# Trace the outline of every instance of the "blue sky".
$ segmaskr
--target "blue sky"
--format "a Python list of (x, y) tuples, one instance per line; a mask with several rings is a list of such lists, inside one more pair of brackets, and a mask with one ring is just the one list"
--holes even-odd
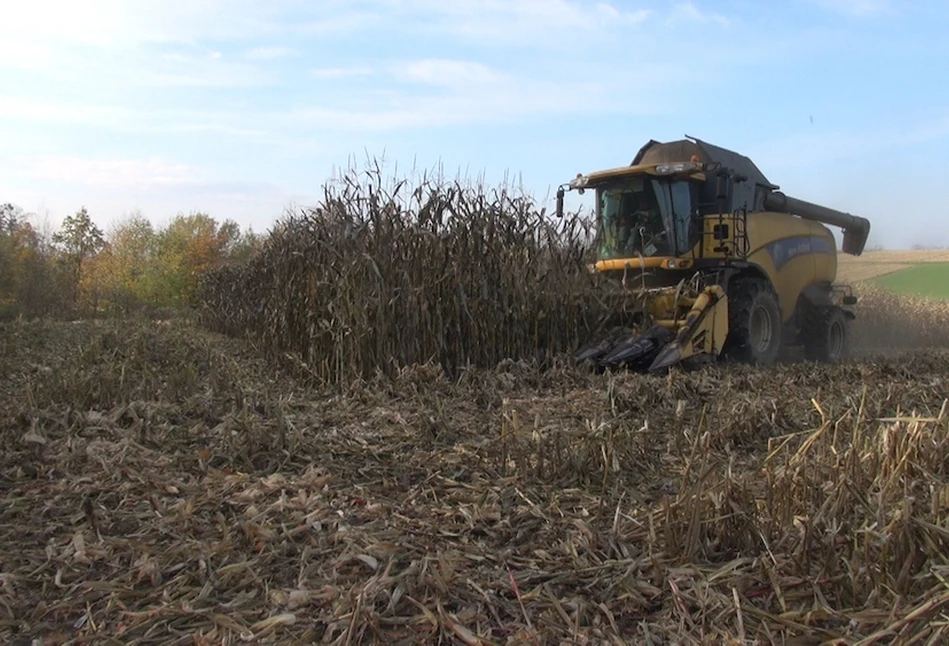
[(844, 0), (693, 0), (689, 2), (545, 0), (163, 0), (90, 0), (80, 3), (30, 1), (5, 7), (0, 57), (0, 197), (57, 221), (83, 204), (103, 226), (136, 209), (158, 224), (180, 211), (202, 210), (264, 231), (292, 204), (312, 204), (335, 169), (383, 155), (391, 171), (442, 167), (447, 175), (483, 176), (491, 184), (513, 177), (540, 199), (579, 172), (627, 164), (644, 142), (693, 135), (749, 155), (788, 194), (863, 215), (873, 222), (871, 243), (899, 249), (916, 243), (949, 245), (949, 165), (949, 3), (940, 1)]

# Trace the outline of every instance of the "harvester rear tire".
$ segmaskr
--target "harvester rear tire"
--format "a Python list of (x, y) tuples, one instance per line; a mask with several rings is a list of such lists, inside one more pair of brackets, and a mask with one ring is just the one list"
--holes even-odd
[(842, 309), (834, 306), (816, 309), (811, 312), (804, 331), (803, 346), (805, 357), (810, 360), (828, 363), (839, 363), (846, 360), (850, 357), (851, 345), (851, 338), (850, 321)]
[(728, 295), (729, 301), (729, 334), (725, 348), (726, 354), (729, 358), (746, 363), (761, 365), (772, 365), (777, 361), (782, 344), (782, 333), (783, 327), (780, 307), (776, 294), (768, 281), (758, 278), (744, 277), (735, 279), (731, 284)]

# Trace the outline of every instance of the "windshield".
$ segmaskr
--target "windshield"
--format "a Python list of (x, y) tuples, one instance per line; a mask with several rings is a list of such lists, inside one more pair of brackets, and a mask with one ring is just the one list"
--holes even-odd
[(637, 257), (640, 252), (646, 257), (682, 255), (694, 246), (694, 230), (691, 214), (695, 185), (685, 180), (656, 179), (642, 176), (629, 178), (598, 189), (597, 207), (601, 230), (600, 259)]

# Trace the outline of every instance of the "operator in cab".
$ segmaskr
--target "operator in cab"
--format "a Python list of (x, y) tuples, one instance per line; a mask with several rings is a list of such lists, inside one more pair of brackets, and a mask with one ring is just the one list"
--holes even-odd
[(613, 256), (637, 256), (641, 251), (644, 256), (654, 256), (664, 244), (665, 230), (659, 209), (652, 195), (640, 181), (636, 188), (604, 194), (604, 221), (607, 230), (612, 230), (614, 242)]

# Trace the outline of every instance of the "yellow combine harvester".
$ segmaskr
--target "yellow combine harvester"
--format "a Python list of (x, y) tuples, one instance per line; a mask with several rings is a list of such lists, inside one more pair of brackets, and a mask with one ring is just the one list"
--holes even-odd
[(638, 152), (631, 165), (579, 176), (558, 189), (557, 212), (562, 215), (565, 190), (595, 191), (598, 253), (594, 271), (619, 280), (634, 307), (632, 318), (576, 352), (578, 362), (592, 361), (601, 368), (623, 367), (654, 371), (684, 360), (725, 357), (765, 365), (775, 362), (783, 346), (800, 346), (808, 358), (836, 363), (849, 353), (851, 308), (857, 302), (850, 291), (835, 284), (837, 269), (837, 243), (827, 224), (843, 230), (842, 252), (861, 255), (871, 228), (866, 219), (784, 195), (743, 155), (689, 137), (672, 143), (649, 142)]

